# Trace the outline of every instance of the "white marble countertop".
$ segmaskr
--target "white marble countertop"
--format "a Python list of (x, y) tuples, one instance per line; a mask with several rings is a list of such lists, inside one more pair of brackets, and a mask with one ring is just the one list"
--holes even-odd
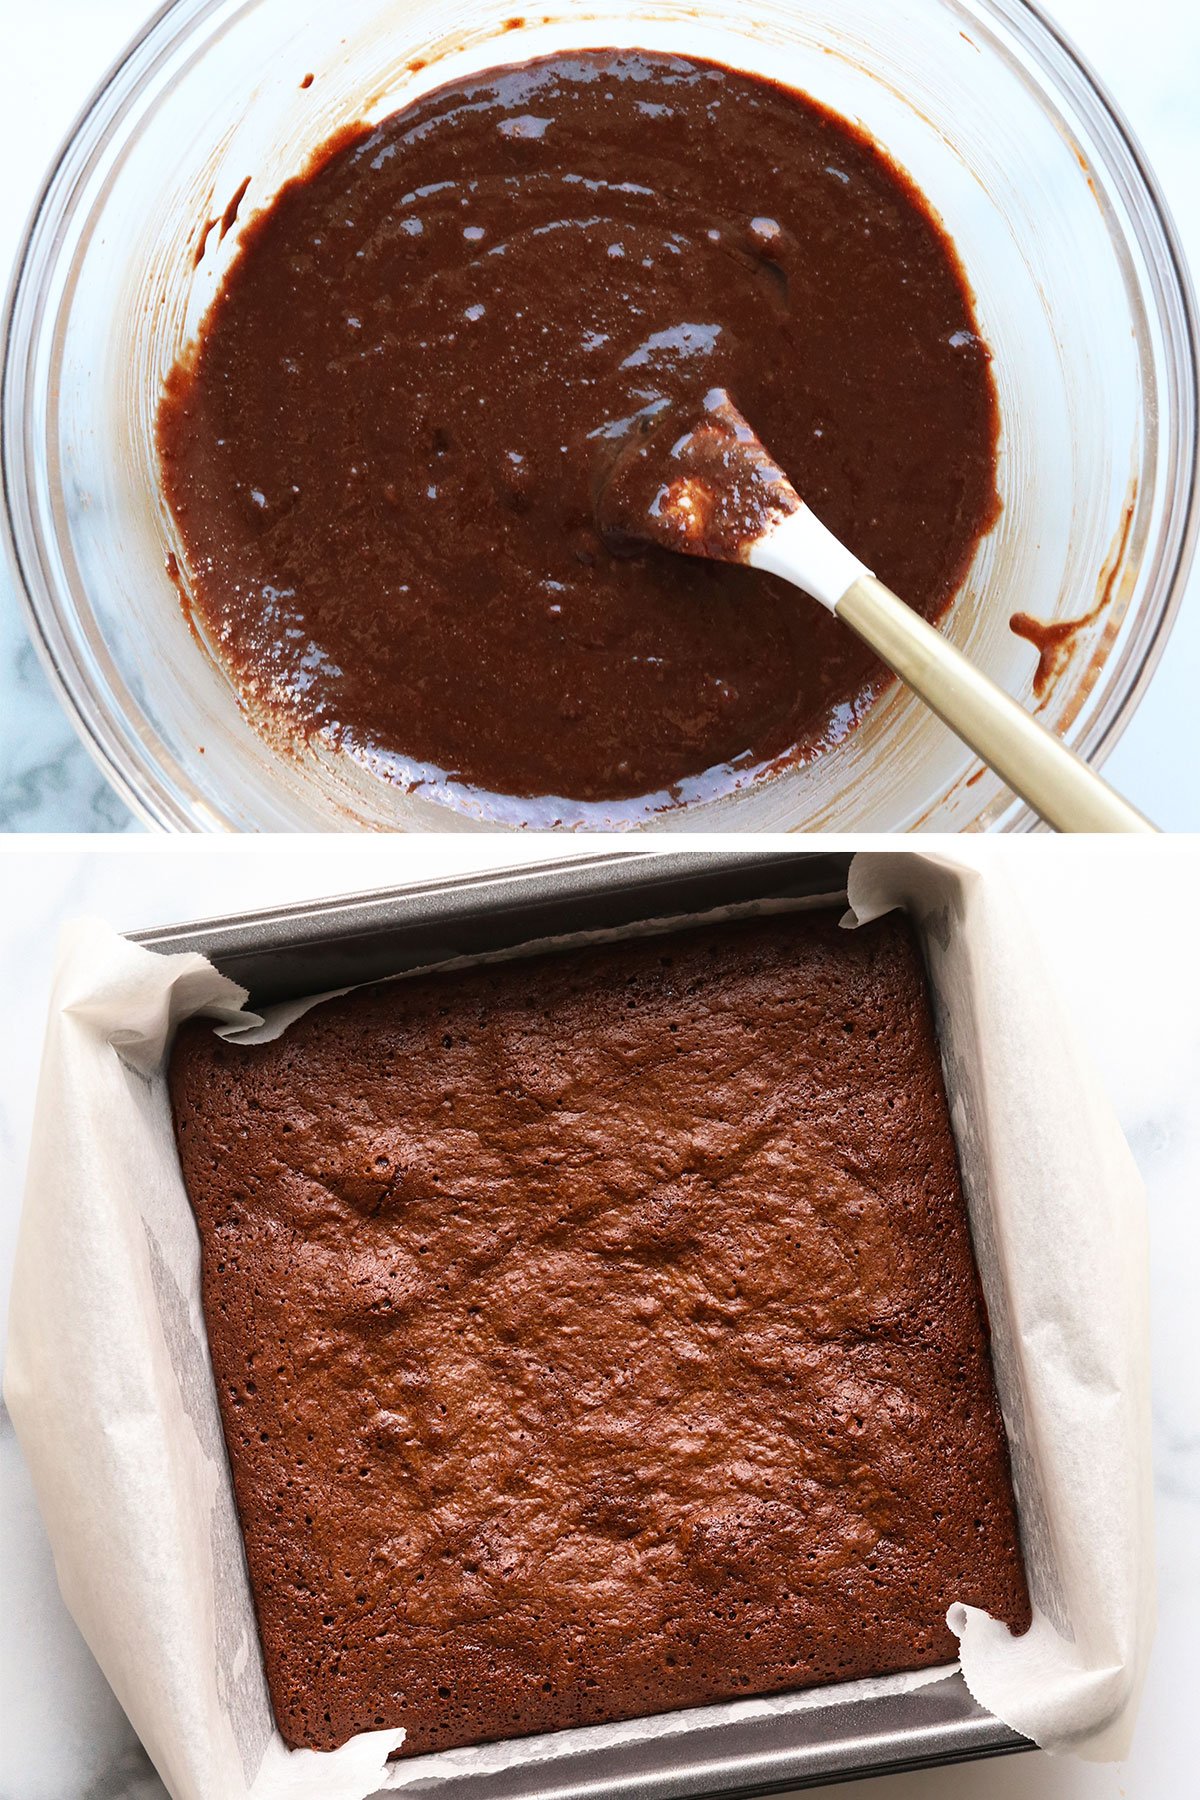
[[(15, 0), (5, 0), (4, 52), (0, 65), (0, 281), (14, 259), (22, 227), (45, 169), (86, 96), (152, 10), (149, 0), (44, 0), (18, 8)], [(1193, 268), (1200, 267), (1200, 191), (1193, 172), (1200, 166), (1200, 108), (1196, 104), (1196, 71), (1200, 64), (1200, 10), (1193, 0), (1144, 0), (1133, 10), (1122, 0), (1051, 0), (1051, 10), (1118, 99), (1157, 172)], [(0, 561), (0, 831), (138, 830), (138, 824), (98, 771), (61, 711), (24, 630), (10, 571)], [(1153, 688), (1105, 766), (1110, 779), (1166, 831), (1200, 829), (1200, 787), (1194, 779), (1197, 745), (1193, 684), (1200, 661), (1200, 571), (1194, 574)]]
[[(1168, 839), (1149, 858), (1137, 843), (964, 840), (965, 853), (1003, 872), (1027, 906), (1058, 983), (1083, 1029), (1145, 1178), (1151, 1217), (1155, 1459), (1160, 1625), (1131, 1756), (1123, 1765), (1093, 1765), (1040, 1753), (815, 1791), (880, 1800), (1174, 1800), (1193, 1789), (1195, 1692), (1200, 1688), (1200, 1417), (1195, 1350), (1195, 1279), (1200, 1243), (1195, 1197), (1200, 1176), (1200, 959), (1189, 914), (1161, 897), (1177, 890), (1191, 902), (1200, 878), (1200, 845)], [(34, 1098), (36, 1062), (57, 928), (85, 911), (127, 929), (537, 858), (546, 846), (445, 838), (406, 845), (402, 864), (386, 839), (340, 844), (337, 861), (301, 841), (266, 847), (182, 845), (169, 850), (131, 842), (101, 851), (31, 849), (21, 856), (20, 880), (0, 885), (0, 990), (7, 998), (6, 1029), (0, 1044), (0, 1343), (4, 1332), (21, 1181)], [(49, 1551), (11, 1425), (0, 1414), (0, 1742), (0, 1800), (163, 1800), (164, 1793), (58, 1598)]]

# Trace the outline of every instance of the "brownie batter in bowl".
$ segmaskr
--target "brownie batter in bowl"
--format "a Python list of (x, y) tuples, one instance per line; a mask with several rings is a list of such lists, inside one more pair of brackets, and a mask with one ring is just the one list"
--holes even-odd
[(193, 347), (171, 374), (158, 418), (162, 481), (186, 551), (193, 614), (260, 729), (280, 741), (342, 750), (384, 780), (451, 801), (468, 789), (497, 797), (491, 813), (519, 822), (537, 797), (554, 796), (553, 821), (620, 824), (818, 754), (851, 732), (889, 677), (851, 634), (772, 577), (609, 543), (596, 527), (595, 499), (615, 455), (660, 415), (725, 388), (820, 517), (886, 582), (931, 619), (945, 611), (996, 511), (997, 406), (989, 359), (954, 248), (915, 187), (862, 132), (803, 95), (711, 63), (637, 50), (597, 50), (491, 70), (429, 93), (377, 125), (348, 128), (245, 229), (239, 253)]

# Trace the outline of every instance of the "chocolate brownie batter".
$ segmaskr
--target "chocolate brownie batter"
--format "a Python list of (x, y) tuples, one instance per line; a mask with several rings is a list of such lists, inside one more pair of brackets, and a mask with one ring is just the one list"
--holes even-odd
[(887, 676), (855, 637), (772, 577), (664, 554), (614, 555), (593, 517), (597, 483), (627, 434), (666, 409), (724, 387), (816, 512), (882, 578), (930, 618), (944, 610), (995, 510), (995, 387), (956, 254), (919, 192), (866, 136), (810, 99), (763, 80), (679, 56), (614, 49), (566, 54), (482, 73), (422, 97), (378, 125), (349, 128), (245, 227), (241, 248), (193, 350), (171, 375), (159, 418), (162, 477), (187, 553), (196, 618), (261, 728), (342, 748), (385, 779), (447, 795), (447, 782), (509, 797), (566, 796), (557, 816), (599, 823), (740, 783), (780, 758), (812, 756), (850, 731)]
[(224, 1044), (203, 1019), (181, 1029), (169, 1077), (181, 1163), (200, 1231), (205, 1316), (276, 1720), (288, 1743), (330, 1749), (358, 1731), (404, 1725), (407, 1754), (938, 1663), (957, 1655), (945, 1610), (964, 1600), (1023, 1630), (1030, 1614), (984, 1320), (919, 951), (897, 916), (847, 933), (831, 912), (728, 925), (384, 984), (314, 1008), (271, 1044)]

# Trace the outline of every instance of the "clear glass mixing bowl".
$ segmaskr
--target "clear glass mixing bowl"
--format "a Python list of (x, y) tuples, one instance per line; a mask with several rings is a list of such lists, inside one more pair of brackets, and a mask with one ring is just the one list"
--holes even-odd
[[(199, 233), (250, 175), (241, 224), (339, 123), (381, 113), (455, 73), (571, 45), (632, 44), (692, 52), (789, 82), (864, 124), (913, 175), (952, 233), (974, 288), (1000, 385), (1002, 521), (982, 546), (945, 628), (992, 675), (1031, 706), (1035, 653), (1007, 627), (1016, 609), (1050, 622), (1094, 613), (1040, 702), (1043, 717), (1094, 762), (1102, 759), (1145, 692), (1180, 599), (1194, 537), (1197, 386), (1193, 305), (1174, 232), (1140, 151), (1107, 95), (1045, 17), (1025, 0), (555, 0), (510, 28), (519, 0), (176, 0), (153, 21), (87, 107), (49, 179), (28, 233), (10, 302), (2, 418), (7, 527), (36, 643), (80, 732), (115, 786), (144, 818), (166, 829), (459, 829), (485, 822), (469, 795), (453, 806), (402, 794), (337, 755), (287, 755), (254, 731), (212, 652), (190, 628), (164, 564), (177, 539), (157, 485), (152, 424), (161, 381), (197, 324), (237, 243), (238, 227), (195, 259)], [(673, 830), (942, 829), (1029, 825), (1029, 816), (915, 700), (896, 688), (841, 748), (720, 799), (684, 805), (649, 822)]]

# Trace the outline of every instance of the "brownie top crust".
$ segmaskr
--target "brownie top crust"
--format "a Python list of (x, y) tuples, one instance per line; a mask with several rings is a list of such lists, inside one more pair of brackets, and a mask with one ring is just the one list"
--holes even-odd
[(848, 932), (824, 911), (704, 927), (386, 983), (313, 1008), (272, 1044), (231, 1046), (198, 1019), (179, 1030), (169, 1088), (184, 1178), (200, 1231), (204, 1310), (275, 1716), (289, 1745), (331, 1749), (359, 1731), (404, 1726), (404, 1755), (931, 1664), (957, 1656), (945, 1609), (965, 1600), (1024, 1630), (1030, 1614), (987, 1336), (920, 955), (901, 916)]

